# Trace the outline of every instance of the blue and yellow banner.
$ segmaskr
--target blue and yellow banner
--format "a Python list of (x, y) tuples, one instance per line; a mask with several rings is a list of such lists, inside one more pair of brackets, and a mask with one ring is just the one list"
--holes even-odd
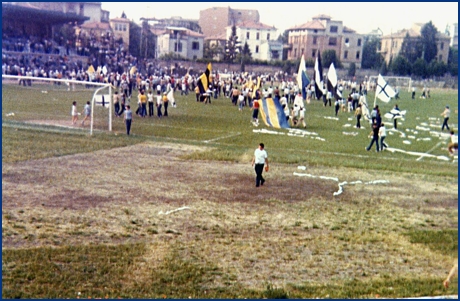
[(265, 124), (270, 127), (277, 128), (290, 128), (290, 127), (283, 109), (279, 101), (275, 99), (269, 98), (265, 98), (261, 100), (260, 109), (261, 116)]

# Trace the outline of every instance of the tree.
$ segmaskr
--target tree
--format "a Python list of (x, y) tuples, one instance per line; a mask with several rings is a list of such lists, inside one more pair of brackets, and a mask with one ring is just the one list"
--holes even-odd
[(436, 35), (438, 32), (437, 28), (433, 25), (431, 21), (430, 21), (423, 26), (421, 30), (421, 39), (423, 47), (423, 59), (424, 59), (426, 63), (430, 63), (432, 60), (436, 58), (437, 54)]
[[(278, 41), (283, 43), (283, 45), (287, 45), (289, 42), (289, 31), (287, 30), (285, 30), (282, 35), (280, 34), (278, 38)], [(282, 59), (283, 61), (287, 60), (288, 50), (287, 48), (283, 47), (282, 54)]]
[(417, 59), (422, 57), (423, 51), (423, 44), (420, 38), (414, 38), (410, 37), (408, 33), (407, 33), (405, 38), (401, 46), (400, 56), (401, 56), (407, 59), (410, 64), (413, 64)]
[(402, 76), (409, 75), (411, 74), (411, 65), (409, 61), (405, 57), (401, 56), (397, 56), (392, 62), (390, 66), (390, 69), (394, 74)]
[(449, 49), (448, 66), (448, 71), (451, 75), (456, 76), (458, 75), (458, 51), (459, 50), (452, 47)]
[(382, 76), (383, 76), (387, 75), (388, 71), (388, 67), (385, 61), (383, 60), (380, 67), (379, 72)]
[(444, 62), (435, 60), (433, 60), (428, 64), (427, 69), (427, 73), (432, 76), (444, 76), (444, 74), (448, 71), (448, 67), (447, 66)]
[(336, 54), (335, 50), (329, 49), (331, 50), (325, 50), (321, 55), (322, 61), (322, 65), (328, 67), (329, 67), (331, 63), (334, 63), (334, 65), (336, 68), (340, 68), (342, 67), (340, 62)]
[(238, 41), (238, 37), (236, 33), (236, 27), (237, 26), (233, 25), (231, 30), (231, 34), (226, 44), (224, 60), (228, 63), (232, 63), (236, 61), (237, 55), (240, 51), (240, 42)]
[(416, 60), (412, 66), (412, 74), (419, 77), (426, 78), (427, 74), (427, 65), (426, 61), (422, 58), (420, 58)]
[(245, 70), (245, 65), (251, 62), (252, 58), (252, 55), (247, 42), (246, 41), (241, 52), (238, 56), (238, 58), (241, 62), (241, 72), (244, 72)]
[(370, 38), (366, 40), (365, 41), (363, 47), (362, 59), (361, 66), (364, 69), (374, 69), (376, 70), (380, 68), (382, 64), (383, 59), (381, 55), (378, 51), (380, 48), (381, 43), (380, 39), (376, 38)]

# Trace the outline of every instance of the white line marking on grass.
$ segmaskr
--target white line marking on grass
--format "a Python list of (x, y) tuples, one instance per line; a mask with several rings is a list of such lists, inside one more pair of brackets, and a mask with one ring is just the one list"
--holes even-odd
[[(435, 149), (440, 146), (441, 142), (438, 142), (435, 146), (426, 152), (425, 154), (429, 154)], [(419, 161), (425, 156), (427, 155), (422, 155), (417, 159), (415, 160), (417, 161)]]
[[(376, 180), (367, 182), (363, 182), (359, 180), (358, 181), (348, 182), (346, 181), (338, 183), (339, 188), (338, 191), (334, 192), (333, 195), (334, 197), (343, 193), (343, 186), (348, 185), (364, 184), (365, 185), (385, 184), (390, 183), (388, 180)], [(334, 177), (318, 176), (307, 174), (294, 172), (293, 175), (302, 177), (304, 176), (314, 178), (318, 178), (326, 180), (331, 180), (337, 182), (339, 181), (339, 179)]]
[(161, 211), (157, 214), (162, 215), (168, 215), (172, 213), (184, 210), (192, 209), (190, 207), (184, 206), (186, 207), (182, 207), (172, 210), (170, 210), (166, 212)]
[(213, 139), (202, 141), (205, 143), (213, 142), (219, 140), (228, 138), (238, 136), (242, 134), (238, 132), (238, 133), (225, 136), (219, 137)]

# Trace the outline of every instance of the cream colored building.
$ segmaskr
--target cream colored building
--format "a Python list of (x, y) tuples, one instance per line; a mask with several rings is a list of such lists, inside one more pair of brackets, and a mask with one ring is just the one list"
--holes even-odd
[(157, 38), (157, 50), (156, 57), (160, 57), (167, 54), (174, 54), (179, 55), (184, 58), (194, 60), (203, 58), (204, 39), (204, 35), (190, 30), (186, 28), (178, 27), (167, 27), (163, 30), (152, 30), (152, 32)]
[(115, 19), (110, 19), (110, 27), (112, 28), (114, 39), (117, 40), (122, 39), (126, 49), (129, 49), (129, 45), (130, 25), (130, 21), (126, 18), (113, 18)]
[[(399, 55), (404, 41), (407, 39), (417, 40), (421, 39), (421, 29), (424, 24), (416, 23), (409, 29), (404, 29), (392, 34), (388, 35), (382, 36), (381, 41), (381, 52), (387, 64), (394, 58)], [(437, 55), (436, 59), (443, 62), (447, 64), (451, 39), (450, 37), (444, 34), (438, 33), (436, 36), (437, 51)]]
[[(264, 60), (266, 61), (271, 60), (282, 60), (282, 44), (277, 41), (277, 29), (273, 26), (266, 25), (259, 22), (249, 21), (240, 22), (235, 25), (236, 29), (236, 34), (241, 47), (243, 48), (246, 42), (248, 45), (253, 59)], [(227, 26), (226, 31), (227, 39), (232, 35), (232, 26)]]
[(348, 67), (350, 63), (355, 63), (357, 68), (361, 67), (363, 44), (363, 35), (357, 33), (353, 30), (343, 25), (343, 21), (333, 20), (329, 15), (317, 15), (310, 21), (304, 24), (288, 29), (288, 41), (289, 47), (287, 59), (291, 60), (300, 59), (303, 54), (306, 60), (310, 59), (314, 60), (319, 52), (322, 54), (325, 50), (334, 50), (337, 56), (344, 66)]

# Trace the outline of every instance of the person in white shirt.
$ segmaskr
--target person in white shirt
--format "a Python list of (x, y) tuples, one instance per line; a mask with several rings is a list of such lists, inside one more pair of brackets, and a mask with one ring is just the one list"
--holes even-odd
[(260, 185), (264, 185), (265, 181), (265, 180), (262, 175), (265, 164), (265, 171), (268, 172), (269, 168), (268, 157), (267, 153), (264, 149), (264, 144), (260, 143), (258, 148), (255, 150), (254, 155), (252, 162), (252, 166), (256, 167), (255, 168), (256, 176), (256, 187), (259, 187)]
[(293, 118), (294, 120), (297, 116), (298, 117), (298, 121), (293, 125), (296, 125), (302, 123), (302, 125), (305, 129), (306, 128), (305, 117), (305, 107), (304, 105), (302, 96), (300, 91), (299, 91), (294, 100), (293, 113)]

